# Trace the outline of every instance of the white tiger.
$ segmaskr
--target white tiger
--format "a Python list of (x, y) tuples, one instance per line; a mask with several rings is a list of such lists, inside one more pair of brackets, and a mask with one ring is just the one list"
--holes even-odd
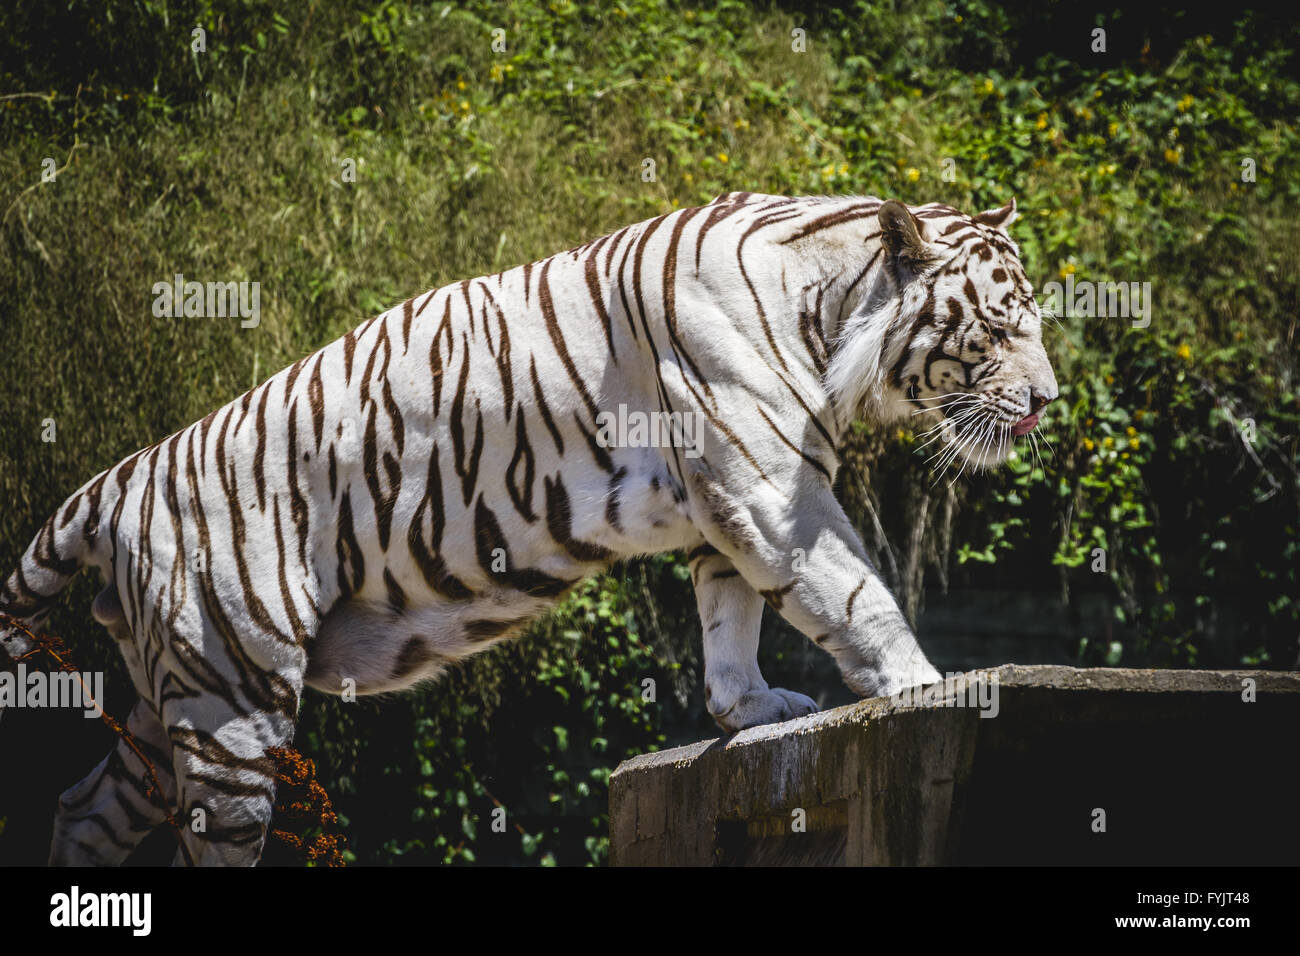
[[(416, 296), (291, 366), (207, 417), (96, 476), (48, 519), (0, 593), (0, 608), (36, 627), (69, 577), (89, 565), (105, 580), (92, 612), (119, 643), (140, 698), (128, 724), (156, 764), (165, 794), (183, 821), (202, 808), (207, 830), (182, 829), (188, 855), (198, 863), (253, 863), (259, 858), (274, 803), (268, 748), (290, 742), (304, 684), (332, 693), (399, 691), (516, 632), (579, 581), (622, 558), (676, 549), (688, 552), (702, 625), (708, 710), (729, 731), (811, 712), (811, 698), (766, 684), (755, 660), (764, 601), (835, 658), (848, 685), (860, 695), (880, 695), (939, 679), (832, 493), (838, 443), (856, 417), (884, 424), (923, 410), (954, 456), (977, 468), (1002, 460), (1058, 389), (1040, 338), (1040, 315), (1007, 229), (1015, 204), (970, 218), (939, 203), (910, 208), (872, 198), (792, 198), (734, 192), (702, 207), (673, 211), (541, 261)], [(165, 814), (145, 793), (141, 765), (124, 745), (61, 797), (51, 862), (119, 864)], [(607, 417), (619, 410), (672, 418), (693, 444), (610, 443)], [(29, 649), (19, 630), (6, 630), (2, 644), (14, 656)]]

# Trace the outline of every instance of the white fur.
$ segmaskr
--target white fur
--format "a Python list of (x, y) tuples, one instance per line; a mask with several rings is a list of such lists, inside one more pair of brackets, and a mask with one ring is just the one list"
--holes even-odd
[[(944, 323), (910, 332), (930, 297), (954, 302), (969, 282), (994, 291), (994, 268), (1024, 281), (1013, 253), (975, 262), (969, 254), (994, 233), (943, 207), (914, 207), (934, 261), (924, 274), (895, 269), (879, 235), (878, 200), (730, 196), (704, 209), (682, 210), (529, 266), (422, 294), (370, 321), (187, 429), (111, 468), (72, 497), (32, 544), (0, 602), (35, 620), (70, 576), (66, 564), (96, 566), (108, 584), (94, 611), (119, 640), (141, 701), (132, 717), (142, 733), (173, 751), (164, 791), (209, 813), (207, 835), (185, 834), (196, 862), (255, 862), (270, 812), (264, 750), (290, 741), (303, 683), (334, 693), (397, 691), (443, 672), (447, 663), (507, 638), (560, 597), (560, 590), (622, 558), (676, 549), (689, 553), (702, 624), (709, 709), (728, 731), (807, 713), (811, 698), (765, 684), (755, 657), (764, 601), (835, 657), (850, 688), (867, 696), (939, 679), (832, 493), (838, 443), (855, 416), (882, 423), (916, 408), (939, 408), (945, 387), (917, 387), (918, 375), (957, 375), (960, 363), (927, 361)], [(1016, 313), (1018, 345), (989, 346), (999, 370), (970, 395), (982, 431), (948, 422), (953, 453), (1000, 457), (1009, 445), (995, 430), (1023, 415), (1034, 394), (1055, 393), (1031, 300)], [(131, 821), (162, 819), (135, 793), (133, 817), (114, 810), (107, 762), (68, 794), (105, 793), (90, 805), (118, 829), (117, 843), (95, 839), (93, 820), (65, 807), (53, 860), (78, 860), (73, 839), (92, 842), (88, 861), (119, 862), (144, 832)], [(669, 447), (591, 447), (595, 414), (620, 407), (697, 416), (699, 456)]]

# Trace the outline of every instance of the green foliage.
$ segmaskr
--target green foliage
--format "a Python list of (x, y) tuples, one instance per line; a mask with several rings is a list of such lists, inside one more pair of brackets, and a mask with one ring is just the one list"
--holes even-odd
[[(963, 477), (953, 510), (926, 534), (945, 541), (926, 558), (944, 584), (1028, 588), (1105, 599), (1113, 620), (1071, 648), (1085, 664), (1290, 666), (1296, 659), (1298, 466), (1295, 337), (1300, 294), (1296, 25), (1233, 8), (1194, 18), (1175, 10), (1075, 12), (1050, 2), (843, 2), (820, 12), (726, 1), (695, 6), (628, 0), (610, 4), (255, 0), (72, 0), (6, 9), (0, 23), (0, 314), (13, 382), (0, 428), (0, 557), (9, 568), (46, 515), (93, 473), (193, 420), (394, 302), (440, 284), (538, 258), (636, 220), (731, 191), (867, 193), (981, 210), (1017, 197), (1022, 217), (1012, 229), (1032, 280), (1151, 281), (1156, 302), (1151, 324), (1063, 315), (1045, 331), (1063, 393), (1041, 427), (1046, 443), (991, 473)], [(587, 585), (522, 641), (497, 649), (415, 695), (349, 704), (308, 695), (299, 738), (341, 811), (358, 862), (603, 863), (608, 772), (625, 756), (706, 734), (691, 588), (680, 556), (634, 563)], [(892, 435), (857, 434), (844, 446), (846, 494), (870, 541), (906, 541), (932, 476), (907, 429)], [(175, 274), (261, 281), (264, 318), (255, 333), (217, 322), (151, 318), (149, 288)], [(118, 666), (86, 611), (91, 587), (82, 581), (52, 623), (88, 666)], [(1113, 52), (1091, 55), (1087, 38), (1098, 23), (1108, 26)], [(880, 534), (862, 509), (872, 495), (907, 504), (879, 511)], [(38, 185), (44, 158), (61, 167), (56, 183)], [(791, 52), (791, 29), (807, 30), (807, 53)], [(44, 419), (58, 422), (57, 443), (38, 441)], [(341, 179), (342, 160), (356, 160), (356, 183)], [(492, 831), (494, 809), (505, 808), (506, 833)], [(1244, 159), (1255, 161), (1256, 182), (1242, 182)], [(777, 649), (764, 666), (796, 666)], [(643, 159), (655, 159), (655, 181), (642, 180)]]

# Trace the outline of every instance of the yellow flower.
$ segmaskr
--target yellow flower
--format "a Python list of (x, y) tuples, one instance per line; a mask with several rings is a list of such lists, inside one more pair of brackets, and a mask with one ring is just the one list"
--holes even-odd
[(1136, 449), (1140, 448), (1140, 440), (1137, 438), (1131, 438), (1128, 443), (1130, 448)]
[(840, 165), (840, 167), (838, 171), (840, 175), (847, 175), (849, 171), (849, 165), (846, 163)]
[(1094, 99), (1098, 99), (1102, 97), (1102, 90), (1098, 89), (1094, 91)]
[(1144, 409), (1137, 409), (1134, 413), (1134, 417), (1137, 421), (1141, 422), (1146, 414)]
[(1132, 426), (1126, 427), (1126, 433), (1131, 439), (1137, 435), (1137, 430)]
[(981, 88), (981, 92), (985, 95), (989, 95), (993, 93), (995, 89), (994, 83), (991, 78), (985, 80)]
[(465, 81), (462, 79), (458, 78), (457, 83), (457, 89), (464, 91), (467, 87)]
[(724, 152), (719, 152), (717, 155), (717, 159), (723, 163), (728, 163), (729, 159), (728, 155)]
[(955, 22), (959, 24), (963, 22), (963, 17), (959, 14), (954, 16)]
[(1114, 446), (1114, 439), (1110, 436), (1106, 436), (1103, 440), (1103, 448), (1110, 448)]
[(1084, 438), (1083, 443), (1084, 449), (1090, 452), (1094, 450), (1095, 446), (1094, 442), (1089, 438)]
[(1177, 106), (1178, 112), (1186, 112), (1194, 104), (1194, 98), (1189, 94), (1178, 101)]
[(1172, 164), (1179, 164), (1181, 157), (1181, 148), (1167, 148), (1164, 152), (1164, 158), (1167, 163)]
[(1117, 132), (1118, 128), (1118, 122), (1113, 121), (1108, 124), (1108, 135), (1110, 138), (1114, 138)]
[(499, 83), (504, 80), (504, 71), (499, 63), (494, 62), (491, 67), (490, 74), (492, 80)]
[(746, 130), (750, 128), (750, 124), (748, 120), (743, 118), (737, 118), (734, 125), (736, 129), (742, 130)]
[(686, 172), (683, 177), (688, 185), (693, 184), (693, 176), (690, 172)]
[(1105, 376), (1105, 382), (1109, 385), (1113, 384), (1114, 380), (1114, 376), (1109, 374)]
[(1062, 279), (1064, 279), (1070, 275), (1075, 274), (1076, 270), (1074, 263), (1068, 263), (1060, 269), (1059, 274)]
[(917, 182), (920, 177), (920, 171), (914, 167), (907, 169), (906, 176), (909, 182)]
[(466, 101), (462, 100), (459, 105), (459, 109), (463, 112), (468, 112), (470, 108), (470, 104)]
[(1048, 117), (1047, 113), (1040, 113), (1036, 122), (1036, 127), (1039, 131), (1045, 129), (1048, 125)]
[(672, 198), (671, 204), (673, 208), (678, 208), (679, 204), (679, 200), (676, 198)]
[(1177, 355), (1184, 360), (1190, 359), (1191, 353), (1190, 346), (1184, 342), (1177, 348)]

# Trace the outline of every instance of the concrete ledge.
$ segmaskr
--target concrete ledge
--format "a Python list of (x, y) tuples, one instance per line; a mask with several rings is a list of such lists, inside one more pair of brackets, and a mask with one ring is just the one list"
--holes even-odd
[[(887, 865), (1039, 863), (1212, 864), (1300, 863), (1300, 814), (1296, 814), (1296, 736), (1300, 728), (1300, 672), (1137, 670), (1008, 665), (983, 672), (988, 706), (984, 718), (968, 685), (938, 686), (923, 700), (877, 699), (625, 761), (610, 778), (612, 865)], [(1247, 680), (1254, 683), (1254, 702), (1242, 699)], [(1105, 831), (1097, 831), (1097, 810), (1104, 811)]]

